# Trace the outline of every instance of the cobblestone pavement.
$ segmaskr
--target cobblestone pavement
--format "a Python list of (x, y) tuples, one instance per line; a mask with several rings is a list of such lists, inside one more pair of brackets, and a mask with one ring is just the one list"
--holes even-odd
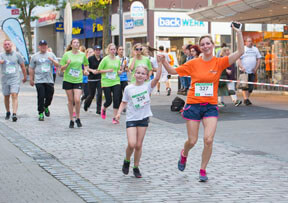
[[(124, 202), (128, 201), (143, 202), (257, 202), (288, 202), (288, 162), (260, 153), (244, 153), (252, 150), (242, 147), (232, 146), (222, 141), (215, 139), (213, 155), (207, 169), (209, 180), (206, 184), (198, 182), (198, 175), (203, 144), (202, 139), (204, 133), (201, 127), (199, 140), (195, 148), (190, 151), (186, 171), (180, 172), (177, 168), (177, 162), (186, 137), (185, 123), (173, 124), (152, 117), (144, 142), (143, 151), (140, 167), (143, 177), (142, 179), (136, 179), (131, 172), (126, 176), (122, 174), (121, 169), (125, 153), (126, 141), (124, 114), (121, 119), (120, 125), (112, 125), (112, 113), (111, 109), (107, 111), (107, 119), (103, 120), (95, 114), (95, 101), (88, 112), (81, 111), (81, 119), (84, 127), (80, 129), (68, 129), (69, 122), (65, 92), (60, 89), (60, 85), (56, 86), (55, 96), (50, 109), (51, 117), (42, 122), (38, 121), (36, 109), (36, 91), (26, 85), (21, 90), (19, 102), (19, 120), (15, 123), (4, 120), (4, 111), (1, 112), (0, 129), (4, 136), (11, 142), (34, 159), (39, 165), (72, 190), (87, 202)], [(152, 101), (152, 105), (159, 105)]]

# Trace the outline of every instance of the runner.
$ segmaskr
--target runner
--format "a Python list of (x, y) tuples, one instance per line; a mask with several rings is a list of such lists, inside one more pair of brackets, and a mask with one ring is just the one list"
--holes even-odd
[(135, 68), (139, 66), (140, 65), (144, 65), (148, 67), (149, 73), (149, 77), (151, 76), (152, 72), (152, 66), (150, 61), (148, 57), (144, 56), (143, 52), (144, 50), (141, 44), (139, 43), (138, 43), (134, 45), (132, 49), (132, 58), (130, 58), (129, 67), (130, 72), (131, 70), (131, 83), (134, 83), (135, 81), (135, 76), (134, 78), (135, 72)]
[(24, 63), (23, 57), (18, 53), (12, 50), (12, 43), (10, 40), (6, 39), (5, 41), (4, 39), (3, 47), (5, 52), (0, 54), (0, 60), (2, 77), (1, 81), (2, 85), (2, 90), (4, 97), (4, 102), (6, 110), (6, 115), (5, 119), (9, 121), (11, 115), (10, 110), (10, 95), (12, 98), (12, 107), (13, 111), (12, 118), (13, 123), (17, 121), (18, 98), (18, 94), (20, 90), (20, 68), (21, 68), (23, 75), (22, 83), (26, 83), (27, 75)]
[[(72, 50), (65, 53), (60, 61), (61, 69), (64, 73), (63, 84), (63, 88), (66, 92), (67, 97), (68, 101), (68, 106), (70, 121), (69, 128), (74, 128), (73, 109), (73, 103), (75, 103), (76, 117), (76, 121), (77, 127), (82, 127), (82, 124), (80, 120), (80, 99), (82, 92), (82, 87), (83, 73), (88, 76), (89, 72), (87, 70), (89, 65), (88, 60), (85, 55), (86, 54), (79, 51), (79, 46), (80, 44), (78, 39), (72, 39), (70, 45), (72, 48)], [(82, 69), (82, 65), (84, 65), (84, 72)]]
[(200, 49), (203, 53), (202, 57), (189, 61), (175, 69), (168, 64), (164, 57), (160, 55), (158, 56), (166, 69), (171, 74), (178, 74), (181, 76), (190, 75), (192, 79), (191, 86), (189, 90), (184, 111), (182, 114), (183, 118), (187, 120), (186, 122), (188, 135), (188, 139), (185, 143), (184, 148), (181, 152), (180, 159), (178, 163), (178, 168), (180, 171), (184, 171), (189, 150), (194, 147), (198, 139), (198, 133), (201, 119), (204, 127), (204, 147), (202, 155), (202, 159), (199, 177), (200, 181), (207, 181), (208, 179), (206, 172), (206, 168), (211, 157), (213, 141), (216, 129), (218, 116), (217, 99), (218, 84), (220, 76), (223, 70), (228, 67), (241, 57), (244, 52), (244, 44), (241, 31), (233, 26), (233, 28), (237, 34), (237, 51), (228, 56), (221, 58), (217, 58), (213, 56), (213, 52), (214, 44), (211, 36), (208, 35), (200, 37), (199, 43)]
[(134, 162), (133, 173), (136, 178), (141, 178), (142, 176), (139, 169), (139, 164), (142, 152), (142, 145), (149, 121), (149, 117), (152, 116), (150, 105), (150, 95), (154, 88), (157, 84), (161, 76), (162, 68), (160, 64), (155, 77), (151, 82), (144, 82), (149, 79), (149, 72), (148, 67), (143, 65), (136, 66), (135, 75), (135, 84), (131, 84), (126, 87), (124, 91), (123, 99), (118, 112), (115, 119), (119, 120), (122, 111), (127, 107), (126, 120), (126, 128), (128, 143), (126, 150), (126, 156), (122, 168), (122, 172), (126, 175), (129, 173), (130, 161), (133, 151), (134, 153)]
[(96, 69), (97, 70), (102, 59), (101, 55), (101, 47), (97, 45), (93, 47), (94, 51), (94, 55), (93, 55), (88, 58), (89, 64), (89, 69), (88, 69), (90, 73), (88, 77), (88, 82), (89, 94), (84, 103), (84, 111), (87, 111), (90, 106), (92, 102), (94, 97), (95, 97), (96, 91), (97, 90), (96, 102), (97, 104), (96, 110), (96, 114), (101, 114), (102, 97), (101, 78), (101, 74), (97, 73)]
[(30, 77), (30, 84), (33, 88), (34, 84), (35, 84), (37, 92), (38, 106), (39, 121), (44, 121), (44, 116), (43, 111), (46, 117), (50, 117), (50, 112), (48, 107), (50, 106), (53, 98), (54, 90), (54, 85), (53, 72), (54, 66), (56, 67), (60, 66), (56, 57), (52, 52), (48, 52), (48, 48), (47, 43), (44, 39), (39, 42), (39, 49), (40, 51), (33, 55), (31, 58), (29, 73)]
[(116, 46), (112, 43), (108, 45), (107, 50), (107, 54), (110, 54), (106, 56), (105, 56), (100, 63), (98, 69), (99, 70), (94, 73), (101, 73), (101, 85), (104, 92), (105, 98), (105, 102), (103, 107), (101, 111), (101, 117), (102, 119), (106, 119), (106, 110), (111, 104), (113, 98), (113, 116), (112, 123), (115, 124), (119, 124), (119, 121), (115, 119), (120, 103), (121, 93), (121, 88), (119, 74), (121, 74), (122, 73), (120, 67), (120, 60), (115, 56), (116, 52)]

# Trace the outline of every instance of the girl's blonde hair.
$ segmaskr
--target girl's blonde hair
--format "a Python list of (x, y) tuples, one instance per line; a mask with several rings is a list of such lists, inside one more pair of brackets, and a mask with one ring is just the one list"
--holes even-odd
[(110, 48), (113, 46), (115, 47), (115, 50), (117, 48), (115, 44), (114, 43), (110, 43), (110, 45), (109, 43), (105, 51), (105, 52), (108, 56)]
[(135, 50), (137, 46), (141, 46), (142, 48), (141, 55), (144, 55), (143, 50), (144, 52), (143, 45), (141, 43), (138, 43), (134, 44), (131, 51), (132, 57), (134, 57), (134, 50)]
[(89, 56), (88, 55), (90, 51), (94, 52), (95, 51), (91, 48), (87, 48), (85, 52), (86, 57), (88, 58)]
[(79, 47), (79, 50), (84, 53), (86, 52), (86, 47), (82, 45)]
[(204, 35), (202, 36), (201, 36), (198, 43), (200, 47), (200, 45), (201, 41), (205, 38), (209, 38), (212, 44), (214, 45), (214, 43), (213, 39), (211, 35)]
[(147, 66), (143, 64), (138, 65), (135, 69), (135, 74), (138, 68), (143, 68), (146, 72), (148, 77), (149, 73), (149, 70)]
[(231, 50), (227, 47), (223, 47), (220, 52), (220, 55), (221, 57), (226, 56), (224, 55), (226, 51)]

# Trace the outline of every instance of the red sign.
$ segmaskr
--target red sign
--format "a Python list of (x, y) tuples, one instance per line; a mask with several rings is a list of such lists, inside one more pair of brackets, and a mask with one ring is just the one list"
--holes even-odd
[(56, 14), (52, 13), (47, 16), (39, 18), (38, 21), (39, 23), (47, 21), (52, 21), (56, 19)]
[(19, 15), (20, 13), (19, 9), (12, 9), (11, 12), (12, 15)]

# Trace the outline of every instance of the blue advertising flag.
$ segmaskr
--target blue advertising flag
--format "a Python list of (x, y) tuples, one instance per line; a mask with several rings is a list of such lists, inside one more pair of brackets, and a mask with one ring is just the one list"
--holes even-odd
[(6, 34), (9, 38), (14, 44), (25, 59), (25, 64), (29, 64), (29, 56), (27, 48), (26, 43), (21, 26), (19, 22), (16, 18), (8, 18), (2, 22), (2, 29)]

